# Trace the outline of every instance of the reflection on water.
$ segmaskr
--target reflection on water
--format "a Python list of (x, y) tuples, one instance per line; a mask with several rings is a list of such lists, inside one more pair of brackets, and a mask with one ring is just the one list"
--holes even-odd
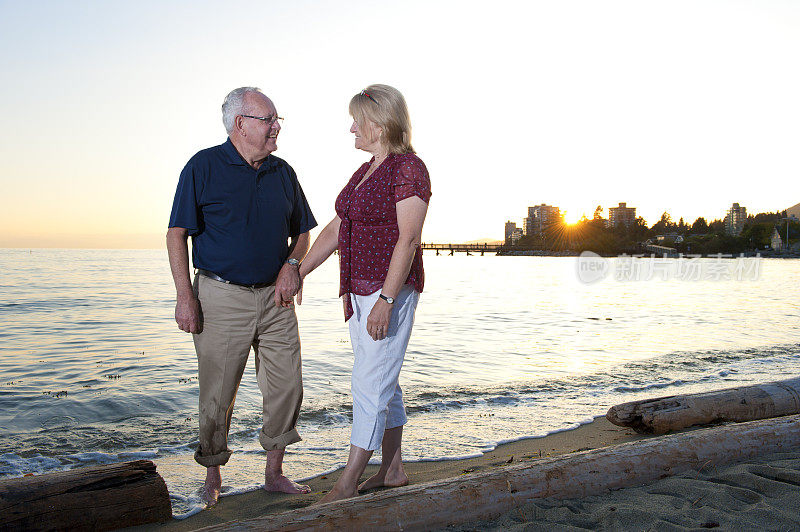
[[(569, 428), (623, 400), (796, 376), (800, 350), (799, 261), (763, 260), (757, 280), (698, 281), (666, 280), (617, 281), (612, 276), (589, 285), (578, 280), (575, 257), (426, 256), (426, 282), (401, 380), (410, 416), (405, 453), (412, 460), (476, 454), (504, 441)], [(0, 293), (0, 476), (144, 457), (155, 459), (173, 494), (176, 513), (191, 507), (203, 473), (191, 458), (196, 438), (197, 408), (196, 362), (191, 338), (173, 323), (174, 293), (165, 252), (104, 250), (0, 250)], [(348, 439), (350, 414), (349, 380), (352, 355), (339, 301), (335, 260), (328, 262), (307, 280), (299, 314), (304, 363), (305, 403), (299, 426), (305, 440), (291, 449), (286, 466), (297, 476), (308, 476), (340, 465)], [(252, 361), (239, 391), (230, 445), (237, 452), (225, 470), (225, 483), (240, 488), (258, 482), (264, 456), (256, 440), (260, 421), (260, 400)]]

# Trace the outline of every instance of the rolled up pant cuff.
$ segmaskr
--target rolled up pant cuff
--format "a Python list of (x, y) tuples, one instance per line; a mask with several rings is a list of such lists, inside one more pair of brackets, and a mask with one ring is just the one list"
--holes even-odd
[(232, 453), (229, 449), (213, 455), (201, 455), (201, 449), (199, 448), (195, 451), (194, 457), (195, 461), (201, 465), (208, 467), (225, 465), (228, 461)]
[(272, 450), (283, 449), (289, 445), (303, 440), (295, 428), (294, 428), (289, 431), (275, 437), (269, 437), (262, 430), (259, 435), (259, 441), (262, 447), (266, 450)]

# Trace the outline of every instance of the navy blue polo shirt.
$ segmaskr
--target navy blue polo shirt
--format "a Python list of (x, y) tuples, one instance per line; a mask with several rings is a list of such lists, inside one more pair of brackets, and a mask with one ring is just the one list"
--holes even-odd
[(186, 228), (193, 239), (192, 261), (195, 268), (208, 270), (229, 281), (242, 284), (272, 283), (289, 255), (288, 240), (308, 231), (317, 225), (294, 171), (287, 162), (271, 154), (257, 171), (248, 165), (228, 139), (224, 144), (200, 151), (190, 159), (180, 176), (168, 227)]

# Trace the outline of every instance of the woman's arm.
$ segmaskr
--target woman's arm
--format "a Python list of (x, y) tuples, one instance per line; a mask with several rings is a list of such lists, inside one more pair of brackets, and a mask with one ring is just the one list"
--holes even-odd
[[(408, 276), (415, 253), (421, 241), (421, 233), (427, 211), (428, 205), (424, 200), (417, 196), (412, 196), (396, 203), (396, 208), (399, 233), (398, 240), (392, 254), (388, 271), (381, 293), (388, 297), (396, 298)], [(379, 340), (385, 337), (387, 332), (392, 306), (380, 297), (373, 307), (367, 321), (367, 331), (374, 340)]]
[(314, 242), (301, 264), (299, 270), (301, 285), (297, 295), (297, 304), (301, 304), (302, 300), (302, 282), (305, 277), (325, 261), (338, 247), (338, 239), (341, 220), (337, 214), (322, 231)]

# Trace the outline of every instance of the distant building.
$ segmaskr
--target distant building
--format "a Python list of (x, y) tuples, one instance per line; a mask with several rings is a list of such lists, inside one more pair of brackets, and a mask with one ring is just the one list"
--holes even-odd
[(780, 235), (780, 233), (777, 227), (774, 227), (771, 239), (771, 243), (770, 247), (775, 251), (779, 251), (783, 249), (783, 241)]
[(561, 221), (561, 215), (559, 207), (542, 204), (536, 206), (528, 207), (528, 216), (524, 220), (524, 235), (540, 235), (544, 229), (549, 225)]
[(505, 240), (506, 244), (511, 243), (511, 238), (513, 234), (517, 229), (515, 222), (507, 221), (505, 224)]
[(523, 232), (522, 228), (515, 228), (510, 237), (510, 242), (512, 245), (516, 245), (523, 236)]
[(669, 233), (663, 234), (656, 235), (655, 239), (659, 244), (666, 241), (670, 241), (676, 243), (681, 243), (684, 241), (684, 237), (677, 233)]
[(787, 217), (792, 218), (796, 220), (800, 219), (800, 203), (786, 209)]
[(636, 219), (636, 208), (628, 207), (625, 202), (620, 202), (618, 207), (609, 207), (608, 227), (617, 227), (623, 225), (627, 227), (633, 225)]
[(730, 235), (737, 236), (741, 234), (747, 215), (745, 207), (741, 207), (738, 203), (733, 203), (731, 208), (728, 210), (724, 220), (725, 232)]

